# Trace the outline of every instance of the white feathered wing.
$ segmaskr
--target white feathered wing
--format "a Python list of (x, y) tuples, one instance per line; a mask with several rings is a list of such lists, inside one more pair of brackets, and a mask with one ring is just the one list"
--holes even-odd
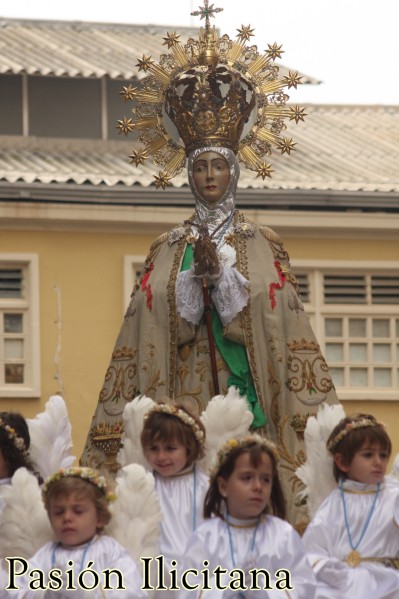
[(389, 481), (395, 483), (399, 484), (399, 452), (395, 457), (393, 461), (392, 467), (388, 475)]
[(219, 395), (214, 397), (208, 404), (206, 408), (202, 413), (200, 418), (206, 430), (205, 457), (199, 462), (199, 466), (204, 472), (208, 472), (219, 448), (228, 439), (248, 433), (253, 419), (253, 415), (249, 409), (245, 397), (240, 396), (239, 391), (234, 387), (230, 387), (226, 395)]
[(0, 557), (18, 556), (27, 559), (33, 556), (42, 545), (53, 539), (52, 531), (45, 508), (41, 499), (41, 491), (36, 476), (24, 468), (19, 468), (12, 477), (11, 484), (5, 487), (3, 496), (4, 506), (0, 516)]
[(144, 456), (140, 440), (140, 436), (142, 431), (145, 415), (157, 404), (152, 399), (144, 395), (140, 395), (126, 404), (123, 414), (124, 432), (122, 436), (122, 446), (118, 453), (117, 458), (118, 463), (122, 466), (133, 463), (140, 464), (149, 471), (150, 467)]
[(32, 460), (42, 477), (46, 478), (60, 468), (67, 468), (71, 466), (75, 460), (75, 456), (71, 456), (72, 444), (71, 425), (69, 419), (66, 405), (62, 397), (58, 395), (55, 395), (50, 397), (45, 406), (45, 411), (38, 414), (32, 419), (27, 419), (31, 441), (29, 452)]
[(326, 444), (329, 436), (333, 429), (341, 419), (345, 418), (345, 413), (343, 407), (339, 404), (332, 405), (322, 404), (319, 408), (316, 415), (308, 418), (304, 434), (305, 448), (307, 458), (305, 463), (296, 470), (296, 474), (300, 480), (304, 483), (305, 489), (301, 494), (302, 497), (307, 496), (307, 504), (310, 517), (313, 517), (318, 508), (324, 500), (332, 491), (336, 486), (336, 482), (333, 475), (333, 457), (327, 449)]
[(154, 477), (139, 464), (129, 464), (121, 469), (117, 475), (115, 493), (117, 498), (110, 506), (112, 518), (105, 532), (116, 539), (138, 561), (142, 556), (155, 557), (159, 552), (159, 545), (160, 525), (162, 518), (160, 506), (155, 492)]

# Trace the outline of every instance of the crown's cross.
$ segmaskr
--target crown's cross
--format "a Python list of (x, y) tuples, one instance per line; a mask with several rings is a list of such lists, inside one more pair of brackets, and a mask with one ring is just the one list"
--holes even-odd
[(209, 6), (209, 0), (204, 0), (204, 6), (202, 7), (200, 6), (198, 11), (195, 11), (190, 14), (193, 16), (200, 16), (201, 20), (205, 18), (206, 20), (205, 25), (206, 29), (210, 29), (210, 18), (215, 18), (215, 13), (223, 11), (223, 8), (214, 8), (214, 5)]

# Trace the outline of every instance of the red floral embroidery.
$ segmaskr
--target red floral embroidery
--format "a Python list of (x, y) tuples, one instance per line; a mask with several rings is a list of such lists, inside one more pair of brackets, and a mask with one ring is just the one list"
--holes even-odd
[(152, 300), (153, 296), (152, 294), (151, 285), (148, 284), (148, 282), (150, 275), (154, 268), (154, 264), (150, 263), (147, 267), (146, 265), (145, 271), (142, 277), (141, 284), (141, 290), (146, 293), (146, 303), (147, 307), (151, 312), (152, 308)]
[(276, 303), (275, 294), (276, 290), (281, 290), (284, 288), (287, 278), (286, 274), (282, 270), (280, 263), (276, 260), (274, 261), (274, 265), (277, 271), (279, 278), (279, 283), (272, 282), (269, 287), (269, 298), (271, 302), (272, 309), (276, 308)]

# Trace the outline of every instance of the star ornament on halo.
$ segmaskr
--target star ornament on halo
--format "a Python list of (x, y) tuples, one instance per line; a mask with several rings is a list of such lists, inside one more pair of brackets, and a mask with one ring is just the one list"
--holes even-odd
[(125, 117), (121, 120), (118, 120), (118, 125), (117, 123), (116, 127), (119, 131), (119, 134), (123, 133), (123, 134), (127, 136), (129, 132), (133, 132), (134, 128), (134, 124), (132, 119), (130, 118)]
[(290, 120), (295, 120), (296, 124), (300, 123), (298, 122), (300, 121), (304, 121), (304, 117), (308, 115), (305, 112), (305, 108), (302, 108), (297, 105), (295, 107), (291, 107), (290, 109), (291, 113), (289, 117)]
[(164, 42), (163, 41), (163, 45), (166, 45), (168, 49), (178, 44), (180, 39), (181, 35), (178, 35), (175, 31), (171, 33), (167, 32), (167, 36), (163, 38)]
[(140, 59), (138, 59), (138, 63), (134, 66), (138, 67), (139, 71), (144, 70), (142, 71), (147, 72), (150, 66), (150, 65), (155, 64), (153, 60), (152, 61), (152, 56), (147, 56), (143, 54), (143, 57)]
[(283, 81), (288, 87), (289, 88), (294, 87), (296, 90), (298, 84), (302, 84), (302, 76), (299, 76), (298, 71), (293, 72), (289, 70), (289, 75), (283, 77)]
[(237, 29), (238, 33), (237, 38), (242, 42), (249, 41), (250, 37), (254, 37), (254, 32), (253, 34), (254, 29), (249, 25), (247, 26), (241, 25), (241, 29)]
[(279, 141), (277, 145), (278, 149), (280, 149), (281, 153), (282, 154), (286, 153), (290, 156), (291, 151), (295, 151), (294, 145), (295, 147), (296, 143), (297, 142), (293, 142), (292, 138), (284, 138), (280, 141)]
[(257, 169), (257, 178), (261, 176), (264, 181), (266, 177), (271, 177), (271, 173), (274, 172), (271, 168), (272, 165), (265, 162), (263, 162)]
[(165, 171), (159, 171), (159, 175), (154, 175), (156, 189), (159, 189), (161, 186), (164, 191), (166, 187), (167, 186), (171, 185), (170, 181), (172, 177), (168, 175)]
[(135, 164), (136, 167), (140, 165), (140, 164), (144, 164), (144, 162), (148, 157), (148, 153), (144, 150), (133, 150), (131, 155), (128, 157), (132, 159), (131, 160), (130, 164)]
[(274, 60), (277, 58), (281, 58), (284, 52), (282, 49), (282, 45), (278, 45), (275, 41), (272, 45), (268, 44), (268, 49), (265, 51), (268, 57)]
[(136, 94), (137, 90), (137, 88), (132, 86), (130, 83), (127, 87), (123, 85), (122, 91), (119, 92), (125, 102), (130, 101), (128, 100), (133, 100)]

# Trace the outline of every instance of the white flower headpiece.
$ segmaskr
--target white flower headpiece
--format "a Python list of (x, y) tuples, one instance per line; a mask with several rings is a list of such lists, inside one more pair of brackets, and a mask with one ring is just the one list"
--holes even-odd
[(87, 467), (72, 467), (65, 469), (60, 469), (46, 479), (42, 488), (42, 498), (45, 500), (46, 495), (52, 485), (63, 478), (72, 477), (80, 478), (92, 484), (102, 491), (105, 497), (108, 502), (114, 500), (115, 498), (114, 494), (109, 491), (104, 476), (100, 475), (97, 470)]
[(174, 416), (178, 418), (185, 424), (191, 428), (196, 439), (201, 446), (205, 444), (205, 436), (204, 432), (201, 428), (197, 421), (184, 410), (179, 407), (175, 405), (167, 404), (158, 404), (153, 408), (146, 414), (145, 419), (146, 419), (153, 413), (163, 413), (168, 414)]
[(337, 433), (334, 437), (330, 439), (327, 445), (327, 449), (332, 453), (336, 447), (341, 440), (354, 430), (362, 428), (372, 427), (376, 427), (385, 428), (384, 425), (373, 418), (360, 418), (362, 419), (350, 421), (346, 423), (345, 427)]
[(17, 434), (16, 430), (8, 424), (0, 417), (0, 427), (5, 431), (8, 438), (14, 445), (18, 450), (24, 453), (27, 453), (27, 449), (25, 445), (25, 440)]
[(238, 448), (244, 449), (251, 446), (256, 445), (262, 448), (265, 448), (272, 453), (277, 462), (279, 455), (276, 445), (268, 439), (257, 434), (251, 434), (236, 438), (232, 438), (225, 442), (219, 449), (213, 464), (209, 472), (210, 480), (211, 483), (216, 480), (223, 465), (232, 451)]

